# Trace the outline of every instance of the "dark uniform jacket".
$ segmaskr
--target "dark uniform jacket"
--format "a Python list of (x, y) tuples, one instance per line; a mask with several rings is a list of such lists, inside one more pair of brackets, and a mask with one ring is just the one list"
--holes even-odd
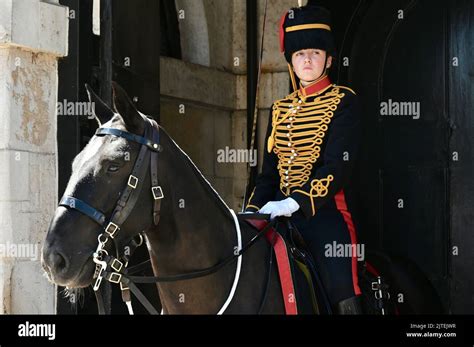
[(327, 77), (317, 83), (298, 90), (273, 104), (267, 129), (262, 170), (257, 179), (256, 186), (252, 193), (245, 210), (256, 212), (269, 201), (276, 201), (291, 197), (301, 206), (299, 212), (308, 218), (315, 216), (320, 209), (329, 209), (348, 210), (345, 192), (357, 154), (360, 137), (360, 126), (359, 113), (355, 94), (350, 88), (332, 84)]

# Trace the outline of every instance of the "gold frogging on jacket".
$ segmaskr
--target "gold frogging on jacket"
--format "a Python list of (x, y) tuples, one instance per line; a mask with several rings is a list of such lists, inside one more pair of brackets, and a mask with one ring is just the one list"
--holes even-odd
[(324, 197), (328, 194), (330, 182), (334, 181), (334, 176), (329, 174), (326, 178), (318, 179), (313, 179), (311, 182), (311, 189), (309, 193), (302, 190), (297, 189), (293, 192), (298, 192), (307, 196), (310, 198), (312, 210), (312, 215), (314, 216), (316, 212), (314, 201), (314, 199), (320, 197)]
[[(334, 113), (345, 94), (341, 91), (341, 87), (332, 85), (320, 91), (312, 101), (304, 101), (313, 95), (304, 97), (298, 90), (285, 98), (274, 103), (272, 111), (272, 132), (268, 139), (267, 146), (268, 152), (274, 151), (278, 158), (278, 167), (280, 178), (280, 189), (284, 194), (289, 195), (293, 189), (304, 185), (308, 180), (312, 172), (313, 166), (319, 158), (323, 141)], [(333, 88), (325, 93), (329, 88)]]

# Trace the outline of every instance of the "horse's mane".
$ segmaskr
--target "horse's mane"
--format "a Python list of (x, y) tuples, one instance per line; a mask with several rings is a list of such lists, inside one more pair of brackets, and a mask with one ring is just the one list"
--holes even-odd
[(183, 160), (192, 170), (210, 194), (214, 196), (220, 203), (218, 204), (225, 214), (231, 217), (230, 210), (229, 206), (226, 203), (199, 169), (192, 160), (186, 153), (174, 140), (165, 130), (161, 125), (160, 127), (160, 133), (164, 133), (169, 139), (170, 143), (174, 145), (177, 153)]

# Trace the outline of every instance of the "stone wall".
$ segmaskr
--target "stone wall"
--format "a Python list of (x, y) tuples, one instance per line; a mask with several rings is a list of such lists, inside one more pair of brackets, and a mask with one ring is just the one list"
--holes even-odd
[(55, 313), (56, 288), (44, 278), (40, 263), (41, 245), (57, 202), (57, 135), (56, 107), (58, 79), (57, 70), (57, 58), (67, 55), (68, 9), (52, 1), (46, 2), (35, 0), (0, 0), (0, 296), (1, 300), (0, 313), (26, 314), (31, 313)]

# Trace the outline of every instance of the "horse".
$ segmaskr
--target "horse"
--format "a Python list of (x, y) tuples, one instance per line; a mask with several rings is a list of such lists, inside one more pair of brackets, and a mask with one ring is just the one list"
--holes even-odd
[[(145, 115), (139, 112), (124, 90), (113, 82), (113, 102), (115, 111), (110, 108), (86, 85), (95, 118), (99, 125), (98, 131), (72, 162), (72, 173), (63, 197), (52, 218), (42, 249), (42, 266), (51, 282), (69, 288), (84, 288), (92, 285), (96, 291), (101, 284), (106, 266), (104, 259), (114, 252), (121, 255), (139, 235), (146, 243), (155, 280), (157, 290), (164, 314), (285, 314), (285, 306), (276, 263), (272, 261), (272, 249), (265, 238), (257, 238), (258, 231), (247, 223), (239, 221), (236, 215), (222, 199), (188, 156), (162, 127)], [(109, 273), (109, 279), (117, 283), (123, 278), (119, 272)], [(198, 274), (214, 267), (215, 271), (186, 278), (186, 274)], [(112, 262), (121, 269), (125, 262), (114, 263), (117, 259)], [(400, 275), (394, 277), (403, 278), (404, 271), (400, 270)]]
[[(159, 212), (160, 216), (159, 226), (153, 222), (153, 196), (151, 192), (151, 179), (149, 170), (141, 182), (136, 182), (141, 188), (135, 205), (113, 240), (118, 248), (123, 248), (139, 233), (144, 232), (154, 274), (160, 276), (185, 273), (193, 270), (210, 267), (220, 262), (236, 251), (239, 242), (233, 212), (226, 204), (185, 153), (160, 126), (160, 145), (163, 149), (158, 155), (157, 174), (164, 199)], [(236, 278), (237, 261), (208, 276), (184, 281), (158, 283), (157, 287), (164, 314), (209, 314), (218, 313), (226, 303), (225, 313), (253, 314), (258, 312), (266, 282), (266, 261), (271, 251), (264, 239), (257, 241), (245, 254), (241, 261), (238, 282), (231, 301), (227, 303)], [(121, 194), (120, 187), (127, 186), (132, 169), (140, 150), (140, 144), (115, 136), (94, 136), (73, 161), (72, 173), (64, 194), (81, 200), (109, 216)], [(83, 288), (92, 284), (96, 265), (93, 261), (93, 255), (97, 248), (97, 239), (103, 229), (90, 218), (74, 209), (61, 205), (56, 210), (47, 233), (42, 252), (42, 265), (52, 283), (70, 288)], [(101, 128), (112, 128), (133, 134), (143, 135), (148, 117), (140, 113), (122, 88), (114, 83), (113, 99), (116, 112), (112, 111), (89, 89), (90, 100), (93, 104), (94, 114)], [(274, 314), (285, 313), (276, 271), (272, 271), (265, 304), (261, 309), (261, 313)], [(242, 245), (248, 243), (255, 235), (255, 229), (243, 223), (239, 226)]]

